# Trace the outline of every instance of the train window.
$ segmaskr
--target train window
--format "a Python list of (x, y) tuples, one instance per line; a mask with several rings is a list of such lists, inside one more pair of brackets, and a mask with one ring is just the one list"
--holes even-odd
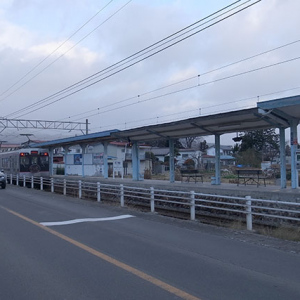
[(41, 164), (43, 165), (47, 165), (49, 162), (49, 157), (47, 156), (41, 156), (40, 159)]
[(24, 156), (23, 155), (20, 159), (20, 164), (24, 166), (30, 165), (29, 164), (29, 158)]
[(34, 156), (31, 158), (31, 163), (34, 164), (38, 164), (38, 157)]

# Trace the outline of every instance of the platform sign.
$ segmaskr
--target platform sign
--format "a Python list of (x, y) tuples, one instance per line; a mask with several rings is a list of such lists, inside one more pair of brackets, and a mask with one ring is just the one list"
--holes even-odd
[(104, 163), (104, 153), (94, 153), (93, 156), (93, 164), (96, 165), (103, 165)]
[(82, 154), (74, 154), (74, 165), (82, 165)]

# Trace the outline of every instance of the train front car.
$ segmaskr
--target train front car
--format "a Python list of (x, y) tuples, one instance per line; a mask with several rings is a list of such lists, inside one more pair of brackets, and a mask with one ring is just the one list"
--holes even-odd
[(43, 149), (20, 149), (19, 152), (19, 158), (18, 156), (19, 164), (19, 175), (22, 176), (40, 176), (45, 177), (49, 176), (49, 156), (48, 152)]

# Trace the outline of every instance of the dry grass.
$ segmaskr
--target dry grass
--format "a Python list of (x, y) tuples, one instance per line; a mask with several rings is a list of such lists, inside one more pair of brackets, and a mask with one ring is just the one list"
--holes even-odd
[[(298, 227), (276, 227), (259, 225), (255, 224), (254, 226), (253, 224), (254, 230), (255, 232), (262, 235), (269, 236), (284, 240), (296, 241), (299, 242), (300, 240), (300, 228)], [(246, 230), (246, 223), (242, 221), (232, 221), (234, 222), (229, 222), (224, 224), (224, 222), (220, 222), (219, 226), (221, 226), (229, 228), (233, 230)]]
[(263, 227), (256, 230), (259, 233), (265, 235), (270, 236), (281, 239), (295, 241), (300, 241), (300, 228), (292, 227), (280, 227), (276, 228), (272, 227)]

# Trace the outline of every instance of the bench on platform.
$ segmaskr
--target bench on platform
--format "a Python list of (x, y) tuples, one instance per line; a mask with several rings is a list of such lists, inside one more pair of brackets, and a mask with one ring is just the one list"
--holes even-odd
[(181, 182), (185, 181), (184, 180), (184, 178), (186, 182), (190, 182), (190, 180), (192, 180), (196, 183), (197, 181), (201, 180), (202, 184), (203, 182), (203, 174), (200, 173), (198, 169), (182, 169), (181, 171), (180, 169), (181, 178)]
[(247, 183), (250, 184), (256, 184), (258, 188), (258, 185), (259, 187), (261, 180), (264, 184), (265, 187), (266, 185), (266, 178), (263, 174), (261, 169), (236, 169), (236, 172), (238, 176), (237, 181), (237, 183), (238, 187), (240, 183), (246, 185)]

